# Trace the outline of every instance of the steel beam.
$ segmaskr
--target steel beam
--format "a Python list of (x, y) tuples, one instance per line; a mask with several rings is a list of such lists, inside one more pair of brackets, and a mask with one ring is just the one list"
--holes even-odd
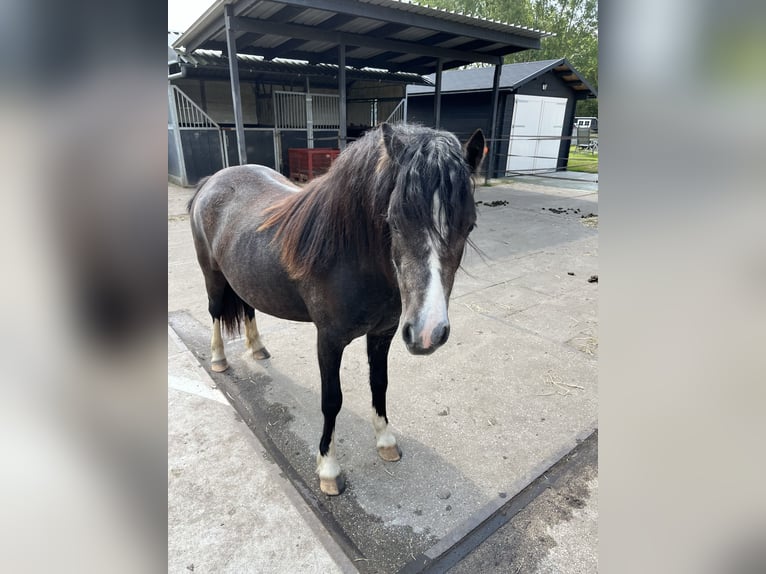
[(490, 178), (490, 173), (494, 166), (494, 156), (498, 147), (496, 140), (496, 127), (498, 111), (499, 90), (499, 86), (502, 69), (502, 59), (495, 65), (492, 92), (492, 108), (490, 130), (490, 139), (488, 147), (488, 156), (486, 159), (486, 165), (485, 186)]
[(434, 124), (435, 129), (441, 129), (441, 98), (442, 76), (442, 60), (438, 58), (436, 64), (434, 102)]
[(234, 31), (232, 27), (233, 13), (233, 7), (230, 3), (224, 7), (227, 48), (234, 114), (235, 126), (237, 137), (237, 145), (240, 166), (247, 164), (247, 160), (244, 131), (242, 108), (241, 104), (239, 70), (236, 48), (236, 40), (234, 36)]
[(338, 47), (339, 67), (338, 72), (339, 94), (339, 149), (344, 150), (347, 143), (347, 104), (346, 71), (346, 46), (342, 42)]

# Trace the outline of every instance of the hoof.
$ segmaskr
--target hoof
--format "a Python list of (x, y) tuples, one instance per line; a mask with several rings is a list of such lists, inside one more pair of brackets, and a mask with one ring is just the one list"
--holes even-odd
[(265, 347), (264, 347), (260, 349), (252, 352), (252, 355), (254, 359), (259, 360), (264, 360), (270, 358), (270, 354)]
[(345, 487), (345, 481), (342, 475), (339, 475), (338, 477), (331, 479), (320, 478), (320, 490), (325, 494), (332, 496), (336, 496), (340, 494), (344, 491)]
[(226, 359), (216, 361), (212, 361), (211, 366), (212, 371), (217, 372), (222, 372), (226, 371), (229, 367), (228, 363), (227, 363)]
[(400, 460), (401, 456), (401, 452), (397, 444), (392, 446), (380, 447), (378, 449), (378, 453), (381, 459), (388, 462), (394, 462)]

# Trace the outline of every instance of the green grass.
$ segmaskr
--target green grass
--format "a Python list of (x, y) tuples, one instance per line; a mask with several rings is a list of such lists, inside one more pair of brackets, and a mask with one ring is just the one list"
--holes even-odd
[(568, 166), (567, 170), (571, 171), (593, 173), (598, 173), (598, 152), (593, 153), (589, 150), (580, 150), (575, 147), (577, 146), (572, 146), (570, 150)]

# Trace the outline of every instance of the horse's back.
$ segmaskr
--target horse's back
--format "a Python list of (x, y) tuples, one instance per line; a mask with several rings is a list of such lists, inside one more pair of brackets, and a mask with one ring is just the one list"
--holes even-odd
[(192, 227), (195, 234), (202, 234), (210, 238), (225, 228), (243, 232), (248, 227), (256, 227), (260, 224), (263, 210), (288, 195), (300, 189), (281, 174), (265, 166), (250, 164), (243, 166), (235, 166), (223, 169), (210, 176), (198, 190), (190, 205), (190, 212)]
[(265, 207), (287, 194), (296, 192), (300, 189), (284, 176), (278, 172), (266, 166), (250, 164), (249, 165), (228, 167), (216, 172), (201, 188), (200, 195), (204, 194), (213, 200), (215, 204), (219, 205), (234, 201), (240, 209), (250, 203), (263, 204)]
[(264, 219), (263, 210), (300, 189), (279, 173), (265, 166), (247, 165), (227, 168), (218, 172), (202, 185), (192, 202), (190, 215), (193, 239), (203, 273), (222, 273), (237, 295), (249, 305), (271, 315), (297, 321), (309, 320), (305, 304), (281, 265), (278, 251), (272, 243), (275, 229), (258, 230)]
[(234, 166), (222, 169), (214, 174), (210, 179), (210, 184), (214, 180), (218, 180), (222, 182), (230, 183), (235, 185), (250, 186), (254, 185), (280, 189), (285, 192), (295, 191), (299, 188), (283, 175), (273, 169), (266, 166), (254, 164), (248, 164), (243, 166)]

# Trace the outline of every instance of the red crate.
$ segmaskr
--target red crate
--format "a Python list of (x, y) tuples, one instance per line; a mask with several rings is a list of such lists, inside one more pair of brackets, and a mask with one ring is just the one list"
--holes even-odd
[(340, 150), (329, 148), (315, 148), (311, 149), (295, 148), (288, 148), (288, 163), (290, 179), (299, 182), (309, 181), (315, 177), (324, 173), (328, 170), (333, 161), (338, 157)]

